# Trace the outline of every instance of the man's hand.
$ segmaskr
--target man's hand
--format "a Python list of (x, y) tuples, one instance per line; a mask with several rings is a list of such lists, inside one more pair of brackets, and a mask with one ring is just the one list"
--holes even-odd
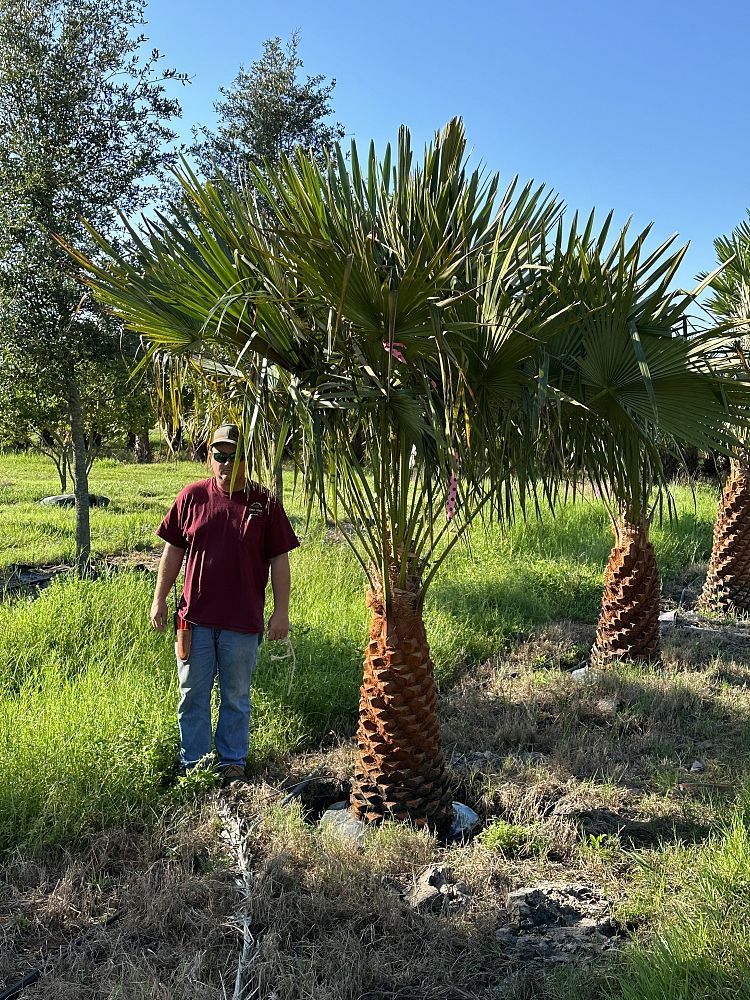
[(185, 551), (176, 546), (166, 542), (159, 564), (156, 587), (150, 613), (150, 620), (153, 628), (164, 632), (168, 620), (167, 603), (167, 596), (179, 573), (185, 553)]
[(155, 597), (152, 604), (150, 614), (151, 625), (159, 631), (164, 631), (166, 627), (168, 613), (166, 600)]
[(273, 641), (283, 639), (287, 637), (289, 633), (289, 622), (288, 615), (276, 610), (275, 609), (268, 621), (267, 634), (268, 640)]
[(288, 554), (284, 553), (270, 559), (271, 580), (274, 604), (274, 610), (268, 622), (267, 638), (272, 641), (286, 638), (289, 633), (289, 622), (288, 611), (291, 579)]

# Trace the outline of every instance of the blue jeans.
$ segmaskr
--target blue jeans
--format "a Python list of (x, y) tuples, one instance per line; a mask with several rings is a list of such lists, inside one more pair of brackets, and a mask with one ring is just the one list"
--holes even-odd
[(190, 653), (187, 661), (177, 659), (180, 694), (178, 709), (178, 721), (180, 733), (180, 763), (188, 769), (212, 752), (211, 694), (216, 676), (219, 682), (220, 704), (215, 736), (215, 747), (220, 767), (232, 764), (244, 767), (249, 748), (250, 704), (250, 689), (257, 660), (259, 635), (193, 625)]

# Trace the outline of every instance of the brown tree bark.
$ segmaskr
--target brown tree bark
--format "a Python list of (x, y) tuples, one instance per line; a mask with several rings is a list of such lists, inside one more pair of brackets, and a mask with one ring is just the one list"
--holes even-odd
[(592, 662), (604, 665), (621, 659), (657, 661), (660, 655), (659, 615), (660, 607), (660, 579), (653, 546), (648, 539), (648, 525), (632, 525), (621, 519), (615, 530), (615, 544), (610, 554), (605, 575), (602, 604), (592, 656)]
[(68, 391), (68, 401), (70, 409), (72, 448), (73, 448), (73, 475), (75, 502), (76, 540), (76, 555), (75, 559), (76, 569), (79, 574), (85, 574), (89, 567), (91, 546), (87, 451), (84, 428), (82, 407), (79, 390), (75, 380), (71, 379)]
[(133, 453), (135, 462), (141, 464), (146, 464), (151, 463), (153, 457), (151, 445), (149, 437), (149, 429), (146, 424), (134, 434)]
[(440, 740), (434, 673), (421, 610), (415, 593), (392, 589), (391, 606), (387, 614), (382, 587), (367, 592), (367, 603), (372, 613), (370, 637), (364, 660), (364, 677), (360, 695), (360, 713), (357, 737), (359, 749), (352, 782), (351, 809), (356, 816), (368, 822), (377, 822), (390, 818), (410, 821), (419, 827), (442, 828), (452, 820), (452, 794)]
[(706, 580), (699, 602), (700, 607), (728, 612), (750, 611), (750, 470), (739, 463), (733, 463), (730, 475), (723, 490), (714, 529), (713, 542)]

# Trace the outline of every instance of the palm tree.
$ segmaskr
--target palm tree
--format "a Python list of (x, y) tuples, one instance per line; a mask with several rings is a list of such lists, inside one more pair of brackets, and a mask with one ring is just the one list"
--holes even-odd
[(439, 827), (452, 817), (451, 790), (440, 743), (433, 667), (423, 621), (424, 597), (437, 570), (477, 516), (489, 507), (509, 511), (532, 487), (538, 371), (529, 363), (555, 331), (559, 306), (539, 281), (536, 260), (545, 232), (560, 213), (556, 200), (531, 184), (519, 191), (515, 181), (498, 200), (498, 180), (466, 169), (464, 127), (456, 119), (439, 134), (416, 166), (407, 129), (402, 129), (393, 161), (390, 146), (380, 162), (371, 146), (365, 166), (353, 144), (348, 162), (339, 148), (325, 169), (303, 154), (251, 179), (273, 223), (266, 225), (250, 193), (233, 191), (223, 181), (202, 185), (187, 169), (182, 177), (184, 199), (172, 217), (151, 222), (145, 239), (134, 232), (132, 258), (98, 237), (103, 263), (79, 258), (98, 297), (156, 349), (195, 367), (208, 357), (214, 374), (223, 368), (246, 429), (251, 467), (259, 469), (281, 420), (310, 500), (351, 527), (345, 534), (366, 576), (371, 623), (365, 658), (351, 804), (356, 815), (373, 822), (388, 816)]
[[(729, 476), (723, 490), (714, 529), (713, 542), (706, 580), (699, 602), (700, 606), (727, 611), (750, 611), (750, 459), (747, 436), (743, 434), (743, 439), (733, 458)], [(707, 301), (708, 308), (718, 317), (733, 324), (740, 335), (734, 344), (735, 360), (739, 370), (746, 374), (750, 371), (750, 240), (750, 224), (745, 220), (727, 237), (720, 237), (713, 241), (718, 261), (722, 268), (710, 281), (711, 296)]]
[(566, 241), (560, 229), (551, 266), (561, 302), (571, 305), (570, 323), (545, 349), (550, 384), (565, 394), (558, 404), (558, 459), (575, 479), (588, 478), (608, 506), (615, 539), (606, 569), (603, 598), (592, 659), (604, 664), (619, 659), (658, 659), (660, 579), (648, 528), (656, 511), (665, 500), (671, 513), (669, 489), (660, 455), (661, 449), (686, 443), (727, 452), (735, 446), (734, 422), (747, 423), (748, 383), (737, 380), (726, 351), (728, 342), (719, 329), (689, 339), (673, 334), (677, 323), (703, 286), (689, 293), (668, 291), (687, 248), (671, 251), (671, 240), (647, 255), (643, 252), (648, 229), (628, 243), (628, 226), (607, 249), (611, 216), (597, 236), (593, 236), (593, 215), (579, 236), (575, 220)]

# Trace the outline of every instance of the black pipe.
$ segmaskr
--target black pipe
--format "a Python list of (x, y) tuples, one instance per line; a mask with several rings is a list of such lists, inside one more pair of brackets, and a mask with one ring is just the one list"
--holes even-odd
[[(41, 970), (37, 969), (27, 974), (22, 979), (8, 987), (0, 994), (0, 1000), (12, 1000), (20, 994), (25, 988), (39, 980), (42, 974)], [(118, 910), (106, 920), (102, 926), (109, 927), (123, 916), (125, 912), (124, 910)], [(91, 929), (91, 926), (84, 928), (74, 938), (69, 947), (75, 947), (84, 933)]]
[(22, 990), (36, 982), (41, 976), (41, 971), (37, 969), (29, 973), (16, 983), (6, 988), (0, 995), (0, 1000), (11, 1000), (17, 996)]

